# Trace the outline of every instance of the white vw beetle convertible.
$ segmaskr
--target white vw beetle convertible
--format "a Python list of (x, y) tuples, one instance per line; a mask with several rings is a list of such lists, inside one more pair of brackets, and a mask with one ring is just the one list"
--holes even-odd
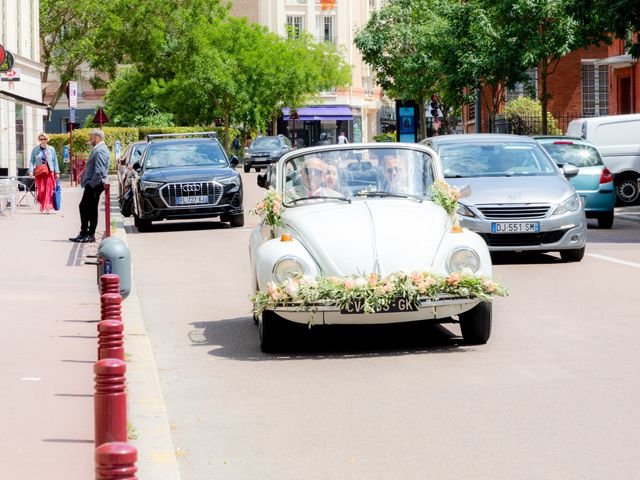
[(464, 341), (473, 344), (486, 343), (491, 334), (492, 296), (506, 294), (502, 288), (491, 280), (492, 267), (487, 245), (477, 234), (457, 226), (455, 211), (458, 192), (444, 184), (442, 168), (436, 153), (428, 147), (414, 144), (378, 143), (338, 145), (296, 150), (283, 157), (258, 179), (259, 185), (270, 189), (252, 212), (261, 216), (263, 222), (251, 233), (250, 256), (253, 275), (253, 305), (263, 351), (274, 351), (284, 346), (291, 323), (317, 325), (340, 324), (372, 324), (419, 321), (434, 321), (438, 323), (459, 323)]

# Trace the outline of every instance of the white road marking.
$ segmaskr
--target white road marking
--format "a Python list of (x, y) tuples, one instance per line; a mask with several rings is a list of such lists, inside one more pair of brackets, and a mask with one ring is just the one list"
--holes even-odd
[(596, 254), (586, 254), (587, 256), (598, 259), (612, 262), (637, 268), (640, 268), (640, 264), (619, 259), (612, 257)]
[(39, 377), (24, 377), (20, 379), (23, 381), (39, 381), (42, 379)]

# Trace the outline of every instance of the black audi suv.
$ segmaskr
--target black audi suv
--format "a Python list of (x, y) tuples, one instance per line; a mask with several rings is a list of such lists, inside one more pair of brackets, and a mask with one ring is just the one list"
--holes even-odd
[(235, 168), (238, 164), (238, 159), (233, 155), (229, 161), (214, 132), (203, 132), (195, 134), (167, 134), (147, 136), (148, 144), (139, 162), (134, 163), (134, 178), (132, 182), (134, 200), (133, 211), (135, 224), (139, 231), (148, 230), (154, 220), (192, 219), (218, 217), (224, 222), (228, 222), (232, 228), (244, 226), (243, 189), (241, 178)]
[(292, 145), (288, 138), (283, 135), (269, 136), (259, 137), (255, 139), (245, 153), (243, 169), (246, 174), (253, 167), (257, 173), (263, 168), (278, 161), (284, 154), (292, 150)]

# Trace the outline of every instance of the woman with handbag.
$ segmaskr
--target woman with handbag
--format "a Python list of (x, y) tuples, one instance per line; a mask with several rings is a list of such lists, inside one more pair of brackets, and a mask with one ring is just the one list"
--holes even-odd
[(56, 183), (60, 172), (56, 153), (55, 149), (47, 144), (49, 137), (44, 133), (38, 134), (39, 145), (32, 150), (29, 165), (29, 176), (35, 176), (37, 195), (37, 200), (40, 205), (40, 212), (50, 213), (54, 206), (52, 201)]

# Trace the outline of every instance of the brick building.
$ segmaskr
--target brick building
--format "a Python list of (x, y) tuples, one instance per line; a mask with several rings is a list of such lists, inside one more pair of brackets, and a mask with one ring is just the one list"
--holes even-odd
[[(547, 108), (558, 121), (560, 128), (565, 132), (567, 123), (573, 118), (634, 113), (640, 112), (640, 63), (626, 53), (624, 41), (617, 39), (610, 45), (593, 46), (574, 51), (562, 58), (554, 72), (548, 79), (548, 92), (552, 95)], [(475, 132), (475, 107), (466, 105), (463, 110), (463, 121), (466, 132)], [(486, 133), (488, 113), (483, 107), (482, 116), (482, 128)], [(507, 98), (525, 94), (521, 91), (507, 92)], [(532, 76), (539, 93), (539, 80), (534, 70)]]

